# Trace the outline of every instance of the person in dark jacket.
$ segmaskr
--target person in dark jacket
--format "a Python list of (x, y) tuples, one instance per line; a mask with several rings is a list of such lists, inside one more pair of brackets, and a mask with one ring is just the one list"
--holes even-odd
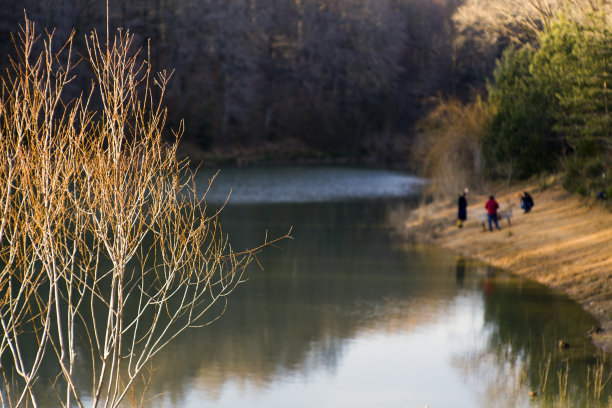
[(466, 188), (463, 193), (459, 195), (458, 202), (458, 227), (462, 229), (464, 221), (467, 219), (467, 207), (468, 205), (466, 196), (467, 196), (468, 189)]
[(521, 207), (524, 211), (524, 213), (528, 213), (534, 205), (534, 202), (532, 196), (527, 192), (523, 192), (523, 194), (521, 197)]
[(492, 231), (492, 224), (493, 222), (497, 230), (501, 229), (498, 224), (497, 209), (498, 211), (499, 205), (492, 194), (485, 205), (487, 212), (487, 217), (489, 230)]

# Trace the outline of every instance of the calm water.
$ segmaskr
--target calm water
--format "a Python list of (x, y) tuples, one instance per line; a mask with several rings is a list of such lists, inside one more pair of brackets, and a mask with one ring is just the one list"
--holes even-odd
[[(261, 244), (265, 237), (282, 235), (292, 226), (294, 239), (281, 242), (281, 248), (268, 248), (259, 258), (265, 269), (251, 268), (247, 280), (230, 297), (226, 313), (211, 325), (186, 332), (156, 357), (150, 379), (137, 384), (138, 391), (146, 390), (145, 408), (245, 408), (306, 407), (310, 408), (375, 407), (379, 408), (412, 407), (512, 407), (557, 406), (541, 402), (558, 398), (565, 389), (573, 407), (607, 407), (611, 385), (609, 381), (599, 405), (592, 400), (592, 378), (587, 391), (587, 376), (602, 357), (587, 339), (586, 333), (596, 322), (571, 301), (538, 285), (438, 248), (404, 243), (394, 235), (388, 219), (399, 207), (412, 205), (421, 181), (400, 172), (328, 167), (292, 168), (223, 169), (207, 197), (212, 206), (223, 203), (231, 189), (231, 195), (221, 220), (235, 250)], [(51, 393), (41, 406), (57, 407)], [(202, 171), (200, 181), (204, 188), (210, 175)], [(558, 349), (559, 339), (570, 343), (570, 348)], [(537, 401), (528, 396), (533, 389), (540, 395)]]
[[(250, 279), (232, 295), (225, 315), (209, 327), (193, 330), (169, 346), (156, 362), (155, 376), (149, 387), (150, 407), (333, 407), (452, 407), (537, 406), (528, 391), (537, 390), (546, 399), (559, 395), (559, 374), (567, 373), (567, 388), (574, 406), (585, 406), (589, 394), (586, 390), (587, 369), (597, 362), (597, 353), (584, 334), (596, 323), (575, 304), (537, 285), (437, 248), (403, 243), (392, 236), (387, 220), (389, 212), (410, 201), (419, 181), (407, 175), (395, 172), (333, 168), (223, 169), (208, 197), (210, 202), (222, 202), (232, 186), (232, 194), (222, 220), (236, 250), (262, 242), (266, 229), (270, 235), (281, 234), (293, 226), (294, 240), (283, 242), (281, 248), (270, 248), (260, 258), (265, 270), (251, 269)], [(572, 346), (561, 351), (556, 345), (561, 338)], [(543, 380), (548, 365), (548, 381)]]

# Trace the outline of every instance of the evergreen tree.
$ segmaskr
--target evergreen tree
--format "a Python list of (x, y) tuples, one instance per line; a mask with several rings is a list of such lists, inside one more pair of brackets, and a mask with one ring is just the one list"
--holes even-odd
[(608, 151), (612, 145), (610, 129), (611, 121), (609, 105), (610, 101), (610, 90), (608, 84), (610, 84), (612, 69), (612, 40), (609, 28), (604, 15), (592, 15), (586, 24), (578, 28), (578, 46), (574, 48), (577, 64), (575, 68), (575, 74), (568, 93), (560, 96), (560, 103), (572, 113), (569, 117), (570, 123), (576, 131), (571, 134), (578, 140), (577, 146), (585, 145), (583, 147), (592, 146), (593, 153), (599, 152), (601, 148)]
[(564, 139), (572, 154), (565, 158), (565, 170), (564, 185), (569, 190), (585, 194), (590, 192), (599, 191), (607, 187), (606, 175), (612, 167), (612, 161), (609, 157), (612, 144), (610, 105), (611, 97), (609, 87), (612, 69), (612, 39), (610, 33), (610, 27), (604, 13), (591, 13), (579, 21), (561, 16), (541, 38), (541, 47), (534, 57), (531, 71), (538, 80), (554, 94), (557, 104), (554, 129)]
[(609, 87), (612, 68), (612, 41), (609, 28), (604, 15), (593, 14), (586, 17), (584, 22), (571, 21), (564, 17), (560, 18), (542, 38), (541, 47), (534, 59), (534, 74), (555, 92), (559, 105), (556, 128), (565, 138), (576, 154), (580, 156), (594, 156), (603, 148), (607, 149), (610, 142), (610, 115), (609, 111), (610, 91)]
[(554, 121), (554, 96), (529, 72), (534, 53), (528, 48), (517, 50), (511, 47), (506, 50), (496, 66), (493, 81), (488, 84), (489, 108), (491, 112), (490, 120), (482, 141), (483, 151), (488, 169), (496, 174), (503, 174), (510, 178), (514, 176), (522, 178), (553, 168), (555, 164), (555, 155), (561, 149), (553, 134), (552, 129)]

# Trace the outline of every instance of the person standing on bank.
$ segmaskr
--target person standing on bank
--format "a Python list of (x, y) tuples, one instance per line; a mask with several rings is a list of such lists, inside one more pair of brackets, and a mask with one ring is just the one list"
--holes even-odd
[(532, 197), (528, 192), (524, 192), (522, 196), (521, 197), (521, 207), (524, 211), (524, 213), (528, 213), (534, 205), (534, 201)]
[(492, 221), (497, 229), (501, 229), (498, 224), (497, 209), (498, 211), (499, 205), (492, 194), (485, 205), (487, 212), (487, 217), (489, 230), (492, 231)]
[(466, 198), (468, 191), (467, 187), (461, 195), (459, 195), (458, 202), (458, 227), (462, 229), (464, 221), (467, 219), (467, 200)]

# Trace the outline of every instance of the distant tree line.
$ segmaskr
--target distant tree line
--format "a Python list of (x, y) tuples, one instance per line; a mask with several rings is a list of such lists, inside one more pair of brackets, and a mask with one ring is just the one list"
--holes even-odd
[[(483, 29), (461, 18), (462, 0), (109, 0), (110, 29), (129, 29), (145, 52), (150, 52), (154, 70), (175, 70), (165, 95), (169, 107), (168, 120), (170, 127), (177, 127), (180, 119), (185, 118), (185, 140), (201, 149), (286, 143), (305, 149), (353, 154), (380, 151), (399, 154), (397, 139), (410, 141), (412, 125), (430, 109), (432, 97), (453, 95), (463, 101), (484, 85), (503, 49), (503, 43), (482, 43)], [(107, 11), (105, 2), (97, 0), (24, 0), (6, 3), (0, 9), (0, 61), (4, 67), (11, 47), (10, 32), (17, 32), (25, 10), (39, 28), (56, 29), (55, 38), (65, 38), (75, 28), (75, 50), (83, 54), (84, 36), (93, 28), (105, 33)], [(90, 86), (84, 81), (73, 85), (76, 93)]]
[[(3, 5), (0, 9), (0, 65), (7, 66), (11, 32), (17, 32), (25, 10), (39, 28), (56, 29), (55, 39), (66, 37), (75, 28), (74, 52), (84, 54), (85, 34), (95, 27), (99, 33), (120, 28), (135, 33), (135, 41), (149, 56), (155, 71), (165, 70), (173, 76), (166, 89), (169, 128), (178, 128), (185, 118), (183, 142), (191, 152), (224, 151), (230, 156), (243, 149), (270, 149), (276, 157), (282, 151), (310, 154), (365, 156), (408, 161), (426, 170), (429, 177), (447, 181), (431, 184), (446, 187), (479, 183), (487, 177), (526, 178), (542, 172), (563, 170), (566, 189), (586, 194), (609, 188), (610, 118), (609, 114), (611, 5), (605, 0), (135, 0), (109, 0), (108, 11), (104, 0), (24, 0)], [(68, 86), (75, 96), (90, 87), (85, 68), (77, 67), (78, 79)], [(459, 146), (451, 152), (444, 146)]]

